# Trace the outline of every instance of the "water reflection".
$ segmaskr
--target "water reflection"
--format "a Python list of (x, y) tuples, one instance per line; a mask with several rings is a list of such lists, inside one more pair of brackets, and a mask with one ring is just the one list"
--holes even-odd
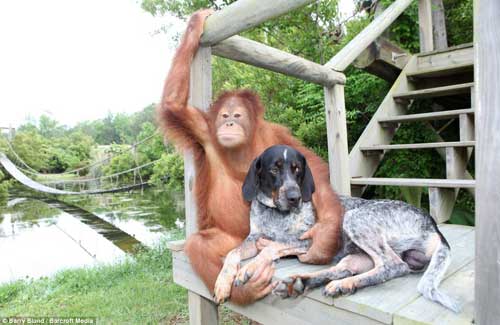
[(98, 231), (83, 222), (78, 218), (44, 202), (29, 198), (17, 198), (8, 201), (6, 206), (0, 210), (0, 283), (23, 278), (35, 278), (52, 274), (61, 269), (86, 266), (113, 261), (124, 256), (125, 252), (105, 237)]
[(177, 239), (183, 235), (182, 222), (184, 218), (184, 203), (182, 194), (173, 192), (171, 193), (152, 188), (142, 192), (138, 191), (129, 193), (126, 192), (83, 197), (79, 196), (75, 196), (64, 198), (65, 202), (70, 202), (94, 213), (105, 220), (138, 239), (142, 243), (149, 246), (152, 245), (160, 239)]
[(182, 196), (175, 193), (167, 193), (151, 189), (142, 194), (138, 192), (109, 194), (100, 196), (75, 197), (64, 197), (64, 202), (45, 197), (34, 197), (35, 193), (19, 190), (12, 191), (8, 201), (0, 206), (0, 283), (26, 277), (38, 277), (52, 274), (60, 269), (86, 266), (104, 262), (110, 262), (122, 257), (140, 242), (146, 245), (152, 245), (159, 239), (177, 239), (182, 237), (183, 211), (183, 203)]
[(116, 227), (112, 224), (104, 220), (92, 213), (77, 206), (67, 203), (48, 198), (39, 198), (39, 200), (45, 202), (51, 207), (61, 210), (65, 212), (81, 222), (111, 242), (123, 251), (128, 253), (132, 253), (140, 243), (137, 239)]

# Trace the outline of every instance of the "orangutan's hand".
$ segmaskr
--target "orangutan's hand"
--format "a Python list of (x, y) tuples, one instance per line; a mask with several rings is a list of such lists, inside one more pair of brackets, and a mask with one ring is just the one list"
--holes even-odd
[(244, 284), (240, 286), (233, 285), (231, 292), (231, 296), (230, 300), (237, 304), (243, 305), (251, 303), (262, 298), (266, 296), (271, 292), (273, 288), (273, 284), (270, 284), (275, 271), (275, 268), (272, 262), (268, 263), (261, 263), (259, 267), (255, 271), (252, 275), (250, 279)]
[(312, 239), (312, 244), (306, 254), (299, 255), (298, 258), (302, 263), (317, 264), (329, 264), (338, 248), (338, 242), (334, 241), (338, 234), (338, 230), (333, 225), (329, 225), (317, 222), (313, 227), (303, 234), (300, 238), (301, 240)]
[(192, 14), (190, 20), (196, 19), (200, 19), (203, 23), (204, 22), (206, 18), (214, 13), (214, 10), (210, 8), (206, 9), (201, 9), (197, 11)]

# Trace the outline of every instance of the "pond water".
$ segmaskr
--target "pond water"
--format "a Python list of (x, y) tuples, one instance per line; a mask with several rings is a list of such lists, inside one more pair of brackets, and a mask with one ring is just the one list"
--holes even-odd
[(152, 188), (142, 191), (94, 196), (69, 196), (56, 199), (45, 197), (23, 189), (17, 188), (10, 191), (8, 201), (0, 204), (0, 284), (22, 278), (36, 278), (50, 275), (60, 270), (70, 268), (88, 266), (115, 261), (134, 251), (136, 245), (153, 246), (157, 241), (177, 239), (183, 236), (183, 203), (182, 195), (175, 193), (169, 193)]

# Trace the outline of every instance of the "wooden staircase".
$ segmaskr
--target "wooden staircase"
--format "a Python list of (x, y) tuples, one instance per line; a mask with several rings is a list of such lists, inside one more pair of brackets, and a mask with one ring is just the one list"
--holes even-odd
[[(384, 186), (389, 185), (394, 186), (425, 187), (429, 188), (429, 204), (431, 214), (439, 224), (449, 219), (460, 188), (468, 189), (474, 195), (475, 182), (466, 169), (469, 160), (475, 146), (474, 113), (472, 94), (473, 87), (474, 53), (472, 45), (466, 44), (444, 50), (423, 53), (412, 56), (351, 151), (349, 155), (351, 182), (351, 190), (354, 195), (360, 196), (368, 185)], [(417, 150), (422, 149), (436, 149), (446, 163), (446, 179), (429, 179), (379, 178), (373, 177), (385, 153), (390, 150), (403, 150)], [(403, 123), (422, 121), (435, 132), (438, 142), (425, 143), (391, 144), (394, 134)], [(432, 121), (459, 120), (459, 133), (454, 141), (444, 141), (433, 127)], [(415, 100), (432, 99), (432, 103), (437, 103), (442, 110), (425, 112), (416, 114), (409, 114), (407, 109)]]

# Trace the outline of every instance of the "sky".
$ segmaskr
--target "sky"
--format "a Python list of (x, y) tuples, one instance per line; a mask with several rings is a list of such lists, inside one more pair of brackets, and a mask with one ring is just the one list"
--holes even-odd
[[(172, 17), (155, 18), (141, 9), (138, 2), (127, 0), (88, 0), (84, 1), (66, 0), (0, 1), (0, 126), (17, 126), (29, 116), (36, 117), (45, 114), (67, 125), (73, 125), (80, 121), (101, 118), (109, 112), (137, 112), (153, 102), (158, 102), (175, 46), (171, 36), (183, 29), (184, 23)], [(163, 26), (167, 29), (167, 33), (157, 31)]]
[[(101, 118), (111, 113), (139, 111), (150, 104), (159, 101), (163, 85), (175, 48), (172, 36), (183, 31), (184, 22), (170, 16), (154, 17), (140, 8), (140, 1), (122, 0), (43, 0), (25, 0), (21, 1), (0, 1), (0, 126), (18, 126), (29, 117), (38, 118), (43, 113), (71, 127), (81, 121)], [(353, 0), (341, 0), (341, 12), (348, 13), (352, 11)], [(158, 32), (161, 28), (167, 32)]]

